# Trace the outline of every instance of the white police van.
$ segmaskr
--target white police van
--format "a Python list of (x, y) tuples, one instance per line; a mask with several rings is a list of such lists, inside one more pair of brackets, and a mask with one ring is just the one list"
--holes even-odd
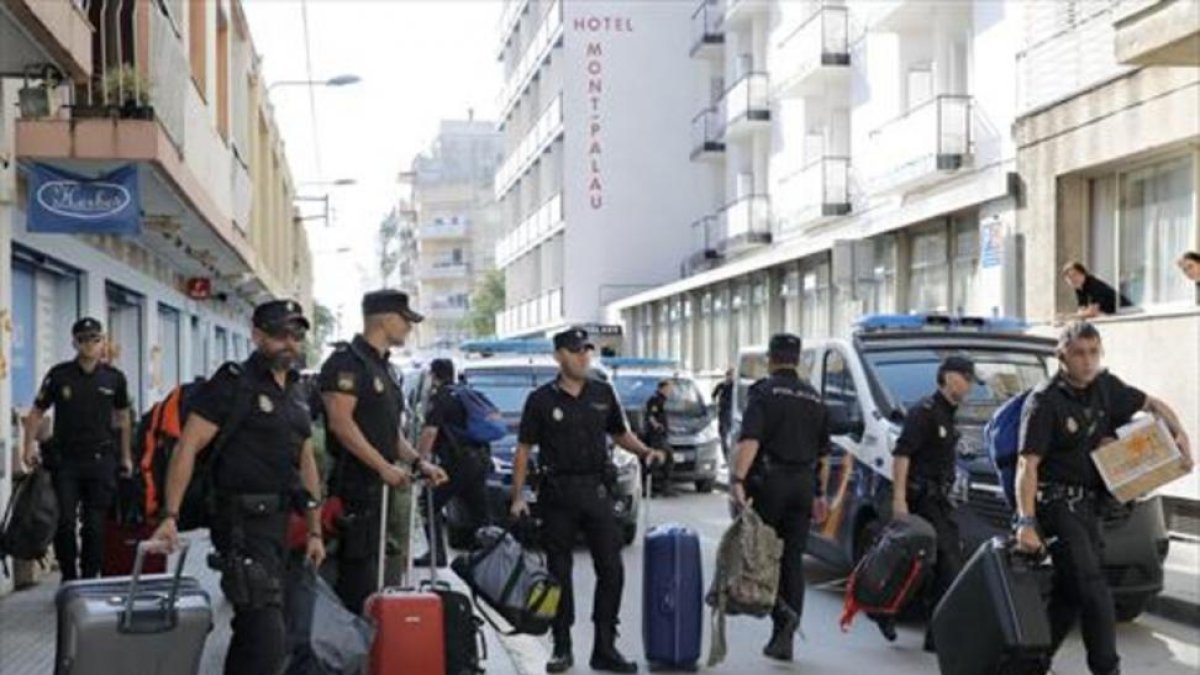
[[(992, 413), (1011, 397), (1049, 378), (1057, 369), (1054, 340), (1028, 334), (1018, 320), (934, 315), (878, 315), (861, 318), (849, 338), (803, 339), (800, 372), (820, 392), (829, 413), (834, 447), (821, 479), (830, 504), (830, 516), (822, 527), (812, 529), (808, 551), (825, 562), (847, 570), (868, 548), (890, 516), (892, 461), (891, 453), (908, 409), (936, 389), (936, 370), (943, 357), (953, 354), (971, 357), (984, 384), (976, 385), (958, 410), (957, 419), (962, 436), (958, 450), (957, 476), (951, 496), (957, 507), (955, 513), (968, 552), (985, 539), (1009, 531), (1012, 513), (1004, 499), (982, 438), (982, 430)], [(1106, 520), (1105, 572), (1112, 587), (1120, 619), (1131, 620), (1162, 587), (1162, 563), (1168, 546), (1160, 500), (1152, 497), (1129, 508), (1115, 508)], [(739, 352), (733, 403), (732, 439), (736, 440), (749, 386), (767, 374), (766, 347), (751, 347)]]

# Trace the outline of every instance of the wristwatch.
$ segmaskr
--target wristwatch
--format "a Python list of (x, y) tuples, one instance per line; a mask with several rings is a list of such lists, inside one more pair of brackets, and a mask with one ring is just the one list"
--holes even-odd
[(1020, 516), (1014, 519), (1014, 529), (1025, 527), (1031, 527), (1036, 528), (1038, 524), (1036, 517), (1032, 516)]

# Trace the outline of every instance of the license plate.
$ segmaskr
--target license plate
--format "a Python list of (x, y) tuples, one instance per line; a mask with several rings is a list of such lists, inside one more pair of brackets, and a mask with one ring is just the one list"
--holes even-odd
[(673, 454), (675, 462), (679, 463), (686, 462), (691, 462), (695, 460), (695, 451), (677, 451)]

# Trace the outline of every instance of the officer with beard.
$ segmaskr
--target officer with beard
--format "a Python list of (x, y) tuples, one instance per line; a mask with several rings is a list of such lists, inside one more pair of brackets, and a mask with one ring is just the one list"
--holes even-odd
[(234, 608), (231, 640), (225, 663), (225, 673), (279, 673), (286, 660), (286, 638), (282, 599), (285, 573), (287, 520), (300, 483), (307, 494), (308, 559), (318, 567), (325, 556), (319, 519), (320, 478), (312, 444), (309, 412), (298, 389), (297, 363), (310, 324), (295, 301), (277, 300), (258, 305), (253, 314), (253, 339), (257, 350), (243, 363), (227, 362), (205, 383), (196, 398), (170, 462), (166, 490), (166, 509), (153, 539), (172, 551), (177, 546), (179, 509), (193, 473), (198, 452), (211, 444), (225, 426), (231, 427), (215, 460), (213, 483), (216, 494), (211, 533), (222, 562), (221, 589)]

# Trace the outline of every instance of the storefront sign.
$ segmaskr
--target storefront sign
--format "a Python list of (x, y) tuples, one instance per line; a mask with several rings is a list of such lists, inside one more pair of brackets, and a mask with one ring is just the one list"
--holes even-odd
[(196, 300), (206, 300), (212, 297), (212, 286), (211, 279), (200, 277), (186, 279), (186, 292), (189, 298)]
[(993, 216), (984, 220), (980, 224), (979, 240), (980, 244), (980, 267), (984, 269), (1002, 266), (1004, 258), (1004, 228), (1003, 223), (999, 217)]
[(141, 230), (140, 200), (137, 165), (127, 165), (97, 178), (90, 178), (41, 164), (35, 164), (29, 168), (27, 229), (31, 232), (75, 234), (105, 234), (138, 235)]

